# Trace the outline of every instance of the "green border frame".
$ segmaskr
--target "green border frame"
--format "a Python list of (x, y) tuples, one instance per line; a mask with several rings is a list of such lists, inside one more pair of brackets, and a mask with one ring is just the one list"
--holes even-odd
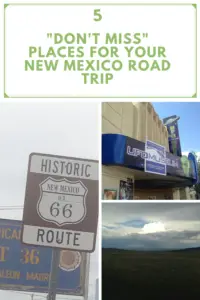
[[(172, 98), (176, 99), (181, 98), (197, 98), (197, 4), (187, 3), (9, 3), (4, 5), (4, 98), (22, 98), (20, 99), (27, 98), (79, 98), (97, 98), (101, 99), (106, 98), (111, 99), (124, 98), (128, 99), (141, 98), (149, 99), (150, 98), (163, 98), (161, 99), (168, 98), (166, 99)], [(74, 6), (193, 6), (195, 10), (195, 58), (196, 62), (195, 73), (195, 91), (193, 95), (189, 96), (165, 96), (110, 96), (56, 96), (24, 96), (18, 97), (20, 96), (14, 96), (10, 97), (6, 92), (6, 84), (5, 80), (6, 68), (6, 53), (5, 49), (6, 35), (5, 24), (6, 14), (5, 10), (9, 5), (18, 6)]]

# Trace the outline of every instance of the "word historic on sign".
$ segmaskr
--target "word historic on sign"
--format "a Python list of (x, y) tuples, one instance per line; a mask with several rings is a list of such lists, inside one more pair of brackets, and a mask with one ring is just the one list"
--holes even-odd
[(79, 160), (72, 158), (59, 157), (55, 157), (53, 156), (32, 154), (31, 158), (30, 167), (30, 172), (37, 173), (67, 177), (81, 178), (93, 180), (97, 180), (98, 176), (98, 174), (95, 161), (87, 160)]
[(75, 162), (68, 162), (56, 160), (53, 161), (49, 159), (42, 159), (41, 166), (41, 172), (48, 173), (52, 173), (57, 174), (57, 173), (70, 176), (72, 174), (77, 177), (81, 176), (88, 177), (86, 178), (90, 177), (90, 170), (89, 170), (91, 166), (88, 164), (82, 164)]

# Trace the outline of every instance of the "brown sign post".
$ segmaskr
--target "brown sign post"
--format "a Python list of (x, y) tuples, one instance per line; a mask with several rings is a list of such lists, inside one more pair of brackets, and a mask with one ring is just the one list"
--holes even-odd
[(66, 157), (36, 153), (32, 153), (29, 157), (29, 161), (27, 181), (23, 215), (22, 238), (22, 242), (26, 244), (43, 246), (68, 249), (92, 253), (95, 249), (96, 237), (98, 218), (99, 195), (98, 178), (98, 161), (82, 159), (71, 157)]

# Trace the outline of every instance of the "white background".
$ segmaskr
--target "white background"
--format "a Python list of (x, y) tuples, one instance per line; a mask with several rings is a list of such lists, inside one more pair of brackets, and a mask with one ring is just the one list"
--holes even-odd
[[(3, 78), (3, 71), (4, 57), (3, 53), (4, 11), (3, 6), (5, 1), (2, 1), (0, 7), (0, 18), (1, 22), (0, 31), (0, 78), (0, 108), (1, 116), (0, 118), (1, 122), (0, 126), (1, 130), (0, 139), (1, 158), (0, 162), (1, 166), (1, 180), (3, 179), (1, 186), (1, 196), (0, 201), (1, 205), (22, 205), (24, 194), (24, 184), (26, 176), (25, 171), (22, 174), (21, 171), (26, 169), (26, 156), (30, 149), (28, 146), (30, 138), (27, 133), (24, 138), (24, 132), (26, 125), (20, 126), (17, 137), (15, 131), (15, 124), (19, 122), (13, 117), (15, 114), (15, 107), (11, 108), (8, 104), (9, 111), (2, 113), (2, 102), (9, 103), (15, 102), (18, 107), (19, 101), (18, 99), (4, 99)], [(91, 280), (90, 283), (90, 295), (89, 299), (94, 299), (94, 282), (93, 277), (99, 269), (100, 283), (101, 285), (101, 273), (98, 262), (99, 261), (98, 256), (100, 257), (100, 253), (96, 253), (91, 258), (92, 261), (90, 275)], [(8, 292), (0, 291), (0, 299), (5, 299), (9, 298), (13, 300), (27, 300), (31, 298), (29, 296), (12, 292)], [(9, 212), (1, 211), (0, 217), (4, 218), (21, 219), (22, 215), (22, 210), (18, 211), (14, 210)], [(33, 103), (37, 103), (41, 101), (41, 99), (24, 99), (24, 102)], [(15, 180), (11, 182), (15, 184), (15, 192), (11, 191), (10, 180), (13, 176), (13, 171)], [(161, 0), (155, 0), (154, 3), (173, 3), (175, 1)], [(41, 1), (29, 0), (23, 0), (19, 3), (38, 3)], [(176, 3), (194, 3), (193, 0), (177, 0)], [(19, 157), (19, 161), (16, 160), (14, 165), (14, 159), (12, 155), (16, 152), (16, 147)], [(42, 146), (43, 150), (47, 150), (48, 141), (43, 143)], [(76, 100), (68, 98), (69, 99), (62, 99), (63, 102), (70, 102)], [(18, 75), (11, 74), (12, 81), (17, 79)], [(51, 0), (44, 0), (41, 2), (45, 3), (56, 2)], [(109, 0), (110, 3), (122, 2), (122, 0), (115, 0), (117, 1)], [(169, 19), (168, 26), (169, 30), (173, 28)], [(165, 101), (177, 101), (173, 98), (165, 99)], [(9, 0), (10, 3), (17, 3), (20, 1), (14, 0)], [(197, 19), (199, 19), (199, 5), (198, 5), (197, 14)], [(151, 3), (153, 0), (145, 0), (144, 3)], [(22, 145), (18, 142), (22, 140), (27, 141)], [(58, 299), (65, 299), (65, 296), (58, 296)], [(198, 32), (200, 32), (200, 22), (198, 22)], [(158, 98), (153, 101), (163, 101), (163, 99)], [(90, 99), (91, 103), (100, 99)], [(101, 241), (97, 240), (99, 245), (99, 250), (101, 247)], [(176, 79), (173, 83), (173, 88), (177, 84)], [(96, 0), (86, 2), (100, 3)], [(51, 102), (48, 98), (43, 100), (49, 103)], [(145, 98), (141, 98), (137, 101), (145, 101)], [(13, 51), (20, 44), (19, 40)], [(200, 60), (198, 60), (198, 71), (200, 66)], [(37, 117), (35, 117), (34, 126), (37, 122)], [(117, 101), (114, 97), (113, 99), (108, 99), (111, 101)], [(188, 101), (188, 99), (180, 99), (180, 101)], [(58, 2), (63, 3), (68, 1), (62, 0)], [(45, 78), (44, 83), (46, 84), (49, 82)], [(199, 48), (199, 38), (197, 42), (198, 50)], [(46, 107), (46, 116), (48, 116), (48, 110)], [(8, 133), (8, 123), (11, 127)], [(41, 294), (40, 297), (36, 297), (35, 299), (42, 299)], [(79, 3), (84, 2), (84, 0), (78, 0)], [(125, 2), (137, 2), (128, 0)], [(199, 95), (199, 83), (197, 89)], [(51, 145), (51, 149), (55, 151), (56, 149), (52, 149), (53, 143)], [(53, 99), (52, 101), (58, 101), (58, 99)], [(193, 101), (200, 101), (197, 99), (193, 99)], [(41, 130), (40, 139), (43, 134)], [(57, 139), (55, 134), (53, 140)], [(101, 182), (100, 184), (100, 195), (101, 193)], [(85, 99), (80, 99), (80, 101), (85, 101)], [(4, 145), (4, 150), (2, 150), (2, 145)], [(152, 23), (156, 22), (153, 18)], [(109, 1), (103, 0), (102, 2), (107, 2)], [(122, 81), (124, 85), (125, 78)], [(118, 99), (119, 101), (123, 101), (123, 99)], [(8, 162), (11, 157), (11, 163)], [(178, 16), (176, 21), (179, 22)], [(144, 24), (147, 22), (143, 19)], [(83, 143), (84, 150), (85, 152), (85, 146)], [(26, 120), (22, 122), (26, 124)], [(100, 297), (101, 295), (101, 288), (100, 290)], [(139, 3), (143, 2), (138, 0)], [(85, 119), (87, 120), (87, 114)], [(165, 93), (167, 92), (165, 88)], [(18, 115), (17, 110), (16, 113)]]
[[(11, 6), (6, 7), (6, 84), (5, 93), (11, 97), (49, 97), (65, 97), (81, 97), (104, 97), (108, 96), (127, 97), (133, 96), (140, 97), (191, 97), (195, 92), (195, 18), (196, 9), (191, 5), (183, 6), (94, 6)], [(53, 58), (60, 60), (56, 71), (24, 71), (24, 59), (32, 60), (28, 56), (28, 46), (41, 46), (44, 54), (48, 48), (53, 45), (53, 40), (46, 38), (48, 33), (68, 33), (101, 32), (101, 37), (99, 46), (104, 45), (104, 39), (105, 33), (133, 33), (137, 32), (148, 33), (149, 37), (141, 41), (141, 46), (165, 46), (167, 57), (163, 59), (170, 60), (171, 68), (166, 72), (151, 71), (127, 71), (127, 56), (123, 45), (119, 45), (120, 57), (124, 64), (123, 71), (113, 72), (114, 77), (109, 84), (84, 84), (83, 77), (79, 71), (63, 71), (63, 61), (68, 58)], [(98, 22), (93, 21), (93, 12), (95, 8), (101, 9), (103, 19)], [(88, 51), (89, 46), (94, 45), (91, 41), (85, 48), (85, 58), (89, 60)], [(43, 60), (48, 58), (41, 58), (33, 56), (37, 59)], [(55, 47), (68, 45), (63, 43)], [(100, 59), (100, 60), (109, 59), (109, 57)], [(152, 57), (146, 59), (152, 61)], [(82, 60), (84, 58), (73, 58)]]

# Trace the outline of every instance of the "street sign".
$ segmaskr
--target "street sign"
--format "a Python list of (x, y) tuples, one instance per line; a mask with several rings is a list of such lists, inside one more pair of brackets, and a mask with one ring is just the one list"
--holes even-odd
[[(13, 220), (0, 219), (0, 289), (44, 293), (48, 293), (48, 284), (50, 276), (51, 264), (53, 249), (51, 248), (36, 246), (28, 246), (21, 243), (20, 239), (21, 235), (22, 223), (21, 221)], [(56, 293), (77, 296), (85, 296), (87, 288), (86, 283), (88, 270), (87, 265), (87, 254), (77, 251), (65, 250), (61, 250), (59, 256), (59, 261), (57, 273), (57, 280)]]
[(29, 157), (29, 161), (27, 181), (23, 217), (22, 242), (26, 244), (45, 246), (90, 252), (94, 251), (95, 247), (98, 218), (98, 207), (99, 203), (98, 198), (98, 161), (51, 155), (36, 153), (32, 153)]

